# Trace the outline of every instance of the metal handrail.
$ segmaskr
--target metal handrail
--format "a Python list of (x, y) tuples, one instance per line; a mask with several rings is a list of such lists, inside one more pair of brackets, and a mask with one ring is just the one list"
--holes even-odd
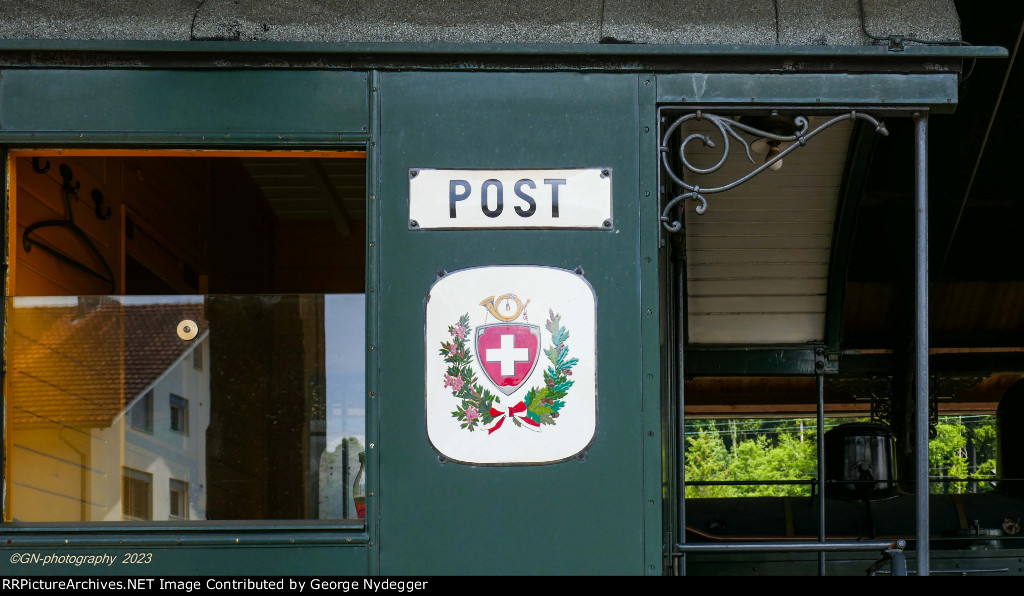
[(826, 552), (849, 551), (902, 551), (906, 546), (906, 541), (902, 539), (894, 540), (811, 542), (785, 542), (777, 541), (737, 543), (676, 543), (674, 554), (705, 552)]

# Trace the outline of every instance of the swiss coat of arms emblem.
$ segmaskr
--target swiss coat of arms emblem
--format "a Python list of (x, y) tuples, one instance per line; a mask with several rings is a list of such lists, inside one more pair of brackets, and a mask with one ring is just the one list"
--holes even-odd
[[(592, 440), (596, 424), (596, 404), (594, 320), (595, 302), (592, 289), (578, 273), (547, 267), (504, 266), (465, 270), (446, 275), (432, 288), (427, 305), (427, 336), (437, 342), (428, 347), (427, 395), (428, 435), (435, 447), (449, 458), (470, 463), (550, 463), (576, 454)], [(510, 427), (534, 431), (525, 435), (503, 429)], [(549, 277), (561, 282), (565, 287), (551, 287)], [(570, 349), (570, 343), (584, 347), (580, 353)], [(539, 311), (543, 324), (530, 318)], [(540, 439), (552, 430), (566, 431)], [(519, 280), (509, 273), (530, 274)], [(537, 444), (545, 445), (551, 453), (545, 454)]]

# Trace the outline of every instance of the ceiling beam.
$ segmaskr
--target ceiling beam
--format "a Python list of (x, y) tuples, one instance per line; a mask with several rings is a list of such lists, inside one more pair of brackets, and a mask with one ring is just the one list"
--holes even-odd
[(826, 299), (825, 334), (825, 343), (830, 354), (838, 354), (842, 347), (843, 310), (844, 306), (848, 273), (858, 212), (864, 192), (874, 146), (878, 136), (862, 122), (857, 122), (852, 133), (843, 177), (840, 187), (832, 238)]
[(328, 174), (319, 159), (305, 159), (300, 160), (302, 167), (314, 189), (323, 200), (331, 220), (333, 221), (340, 235), (347, 236), (351, 234), (352, 228), (351, 219), (343, 204), (343, 200), (332, 183)]

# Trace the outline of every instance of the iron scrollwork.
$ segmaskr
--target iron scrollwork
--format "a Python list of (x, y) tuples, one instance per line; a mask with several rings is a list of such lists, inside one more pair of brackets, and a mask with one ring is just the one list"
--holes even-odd
[[(676, 119), (663, 133), (659, 149), (663, 168), (670, 178), (685, 191), (672, 199), (664, 206), (660, 220), (665, 229), (671, 232), (678, 232), (682, 226), (681, 222), (670, 217), (671, 212), (679, 203), (688, 199), (697, 201), (696, 213), (700, 215), (706, 212), (708, 203), (705, 195), (727, 191), (752, 179), (806, 143), (817, 134), (839, 122), (847, 120), (864, 120), (874, 125), (876, 134), (887, 136), (888, 132), (884, 123), (869, 115), (854, 110), (834, 117), (811, 130), (809, 120), (803, 116), (796, 116), (793, 120), (795, 127), (793, 134), (786, 135), (760, 129), (740, 121), (698, 110)], [(702, 189), (698, 184), (688, 184), (673, 169), (670, 163), (670, 140), (680, 127), (690, 120), (707, 120), (717, 128), (722, 140), (722, 155), (717, 163), (707, 168), (696, 167), (686, 158), (685, 149), (691, 141), (698, 140), (708, 147), (716, 148), (716, 144), (708, 135), (696, 132), (685, 137), (678, 147), (679, 160), (685, 169), (696, 174), (709, 174), (718, 170), (727, 162), (730, 155), (730, 138), (742, 144), (751, 163), (757, 164), (751, 154), (750, 143), (740, 135), (741, 131), (758, 138), (781, 143), (792, 143), (740, 178), (722, 186)]]

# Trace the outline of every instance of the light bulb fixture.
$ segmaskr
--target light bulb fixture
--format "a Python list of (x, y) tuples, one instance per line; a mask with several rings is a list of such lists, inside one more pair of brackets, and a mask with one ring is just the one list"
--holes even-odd
[[(782, 151), (781, 142), (777, 140), (764, 138), (760, 138), (750, 143), (750, 149), (753, 153), (760, 154), (765, 154), (764, 162), (768, 162)], [(781, 159), (768, 167), (773, 171), (778, 171), (782, 166), (783, 160)]]
[[(782, 152), (782, 149), (780, 148), (781, 142), (776, 140), (771, 140), (767, 142), (768, 147), (765, 162), (769, 161)], [(773, 171), (777, 171), (781, 169), (783, 164), (784, 159), (780, 159), (768, 167)]]
[[(791, 116), (772, 111), (768, 116), (742, 116), (740, 121), (763, 131), (779, 136), (792, 136), (798, 128), (795, 119)], [(759, 154), (765, 154), (765, 162), (771, 161), (775, 157), (782, 152), (781, 141), (775, 139), (762, 137), (753, 141), (750, 145), (750, 151)], [(784, 160), (780, 159), (768, 168), (773, 171), (781, 170)]]

